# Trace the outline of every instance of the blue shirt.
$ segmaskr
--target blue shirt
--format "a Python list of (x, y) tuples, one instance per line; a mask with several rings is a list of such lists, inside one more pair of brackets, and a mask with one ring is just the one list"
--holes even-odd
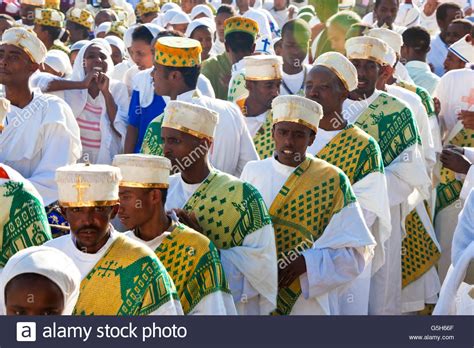
[(138, 128), (138, 138), (135, 147), (134, 152), (139, 153), (141, 148), (145, 133), (148, 126), (154, 118), (162, 114), (165, 108), (166, 104), (164, 100), (161, 96), (154, 94), (153, 101), (149, 106), (145, 107), (141, 107), (140, 104), (139, 91), (133, 90), (128, 114), (129, 116), (129, 125)]

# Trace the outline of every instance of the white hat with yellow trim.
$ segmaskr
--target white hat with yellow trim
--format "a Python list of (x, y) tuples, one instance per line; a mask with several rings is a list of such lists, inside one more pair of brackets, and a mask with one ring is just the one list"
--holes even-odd
[(14, 27), (9, 29), (8, 29), (3, 33), (0, 45), (12, 45), (17, 47), (23, 50), (30, 58), (33, 62), (39, 64), (43, 62), (47, 53), (47, 49), (35, 33), (22, 27)]
[(355, 67), (345, 56), (340, 53), (336, 52), (328, 52), (319, 56), (314, 63), (313, 66), (323, 66), (327, 68), (333, 72), (341, 81), (347, 90), (351, 91), (357, 88), (358, 82), (358, 76), (357, 71)]
[(118, 192), (119, 183), (121, 179), (120, 169), (109, 165), (74, 164), (69, 166), (61, 167), (56, 170), (56, 175), (55, 180), (58, 186), (58, 190), (59, 204), (64, 207), (80, 207), (111, 206), (117, 204), (119, 199)]
[(323, 116), (323, 108), (319, 103), (303, 97), (292, 95), (277, 96), (272, 102), (273, 124), (281, 122), (292, 122), (301, 124), (315, 131), (317, 131), (321, 117)]
[(164, 111), (164, 116), (162, 126), (163, 127), (176, 129), (202, 139), (213, 139), (215, 130), (218, 122), (219, 117), (217, 113), (207, 108), (197, 105), (185, 102), (177, 101), (170, 101), (167, 105)]
[(362, 37), (356, 37), (348, 39), (345, 43), (346, 55), (348, 59), (357, 59), (370, 60), (383, 65), (385, 64), (385, 58), (388, 49), (388, 45), (381, 40), (373, 37), (364, 36)]
[(254, 56), (250, 56), (244, 57), (245, 77), (246, 80), (257, 81), (262, 81), (271, 80), (282, 79), (282, 69), (283, 61), (280, 56), (272, 55), (256, 55)]
[(370, 37), (374, 37), (379, 39), (386, 43), (389, 46), (399, 55), (401, 54), (401, 48), (403, 44), (403, 36), (398, 33), (392, 30), (385, 28), (373, 28), (368, 31), (366, 35)]
[(0, 132), (4, 129), (3, 122), (5, 118), (5, 117), (10, 110), (10, 102), (8, 99), (0, 97)]
[(169, 179), (171, 167), (171, 163), (170, 160), (164, 157), (144, 154), (121, 154), (114, 157), (112, 164), (120, 169), (122, 177), (122, 180), (119, 185), (125, 187), (144, 188), (169, 188)]

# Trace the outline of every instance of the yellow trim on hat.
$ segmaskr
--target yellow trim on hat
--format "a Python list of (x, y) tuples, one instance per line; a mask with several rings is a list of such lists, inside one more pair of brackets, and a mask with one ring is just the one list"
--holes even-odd
[(262, 81), (269, 81), (278, 80), (282, 80), (282, 77), (251, 77), (249, 78), (245, 77), (244, 79), (247, 81), (257, 81), (255, 82)]
[(296, 118), (292, 118), (294, 119), (277, 119), (273, 121), (273, 125), (274, 125), (281, 122), (290, 122), (300, 124), (305, 126), (311, 129), (316, 132), (318, 128), (306, 121), (302, 119)]
[(176, 124), (167, 122), (162, 122), (162, 127), (170, 128), (175, 129), (180, 131), (191, 135), (201, 139), (206, 139), (211, 140), (214, 138), (206, 134), (190, 129), (181, 125)]
[(103, 201), (89, 201), (83, 202), (85, 201), (79, 202), (69, 202), (59, 201), (59, 205), (62, 207), (67, 208), (73, 208), (90, 207), (94, 207), (113, 206), (119, 204), (119, 200), (107, 200)]
[(259, 32), (259, 26), (257, 22), (249, 18), (236, 16), (237, 17), (231, 17), (224, 21), (224, 37), (233, 32), (241, 32), (250, 34), (255, 40)]
[(155, 62), (161, 65), (173, 67), (193, 67), (201, 64), (201, 56), (202, 48), (199, 41), (187, 38), (175, 37), (162, 37), (155, 42)]
[(45, 3), (44, 8), (48, 8), (58, 10), (60, 10), (60, 0), (45, 0)]
[(154, 188), (159, 189), (168, 188), (169, 186), (169, 184), (161, 183), (145, 183), (126, 181), (121, 181), (119, 184), (119, 186), (125, 187), (138, 188)]

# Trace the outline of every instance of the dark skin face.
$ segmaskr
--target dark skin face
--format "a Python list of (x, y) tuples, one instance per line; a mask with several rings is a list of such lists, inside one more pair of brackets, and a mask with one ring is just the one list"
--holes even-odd
[(34, 27), (34, 31), (37, 35), (40, 40), (44, 43), (46, 47), (50, 46), (51, 39), (49, 36), (48, 32), (45, 30), (44, 30), (42, 25), (35, 24)]
[(445, 42), (449, 45), (450, 45), (454, 43), (466, 35), (470, 33), (470, 30), (466, 29), (466, 28), (467, 27), (462, 24), (458, 23), (450, 23), (446, 31), (445, 40)]
[(116, 16), (108, 11), (99, 11), (95, 18), (95, 26), (97, 27), (101, 24), (105, 22), (113, 22), (117, 20)]
[(154, 63), (154, 68), (152, 72), (152, 76), (154, 83), (154, 88), (157, 95), (165, 96), (169, 96), (172, 89), (174, 85), (175, 72), (168, 73), (165, 67), (159, 64)]
[(376, 17), (377, 21), (377, 25), (380, 27), (385, 24), (391, 28), (394, 22), (398, 12), (399, 5), (397, 0), (382, 0), (379, 5), (374, 9), (374, 13)]
[(112, 54), (111, 57), (114, 64), (115, 66), (123, 61), (123, 59), (122, 53), (119, 48), (113, 45), (111, 45), (112, 50)]
[(72, 22), (68, 21), (66, 23), (66, 28), (69, 32), (70, 36), (70, 42), (74, 43), (81, 40), (86, 39), (88, 38), (86, 37), (84, 37), (84, 31), (79, 28), (80, 27), (76, 25)]
[(327, 68), (322, 66), (314, 66), (311, 70), (307, 77), (306, 84), (305, 97), (319, 103), (323, 108), (324, 115), (329, 115), (335, 113), (341, 113), (344, 100), (348, 98), (348, 93), (337, 76), (337, 75)]
[[(186, 158), (190, 158), (191, 153), (196, 154), (192, 156), (195, 160), (202, 159), (205, 157), (206, 149), (210, 149), (210, 143), (204, 140), (172, 128), (163, 127), (161, 131), (161, 135), (163, 146), (163, 150), (164, 156), (168, 158), (171, 162), (172, 166), (176, 166), (185, 165)], [(204, 151), (195, 151), (200, 148)]]
[(457, 9), (451, 8), (447, 9), (446, 19), (437, 21), (439, 27), (441, 32), (441, 35), (444, 39), (449, 25), (454, 19), (463, 18), (463, 15), (461, 11)]
[(174, 24), (172, 25), (173, 29), (180, 32), (184, 34), (185, 33), (188, 26), (188, 24), (186, 23), (183, 23), (179, 24)]
[(5, 19), (0, 19), (0, 36), (3, 35), (4, 31), (11, 28), (13, 25), (13, 23)]
[(73, 207), (67, 208), (62, 208), (63, 214), (70, 225), (71, 231), (76, 240), (76, 245), (78, 249), (86, 253), (95, 253), (101, 249), (106, 243), (110, 235), (109, 223), (116, 215), (119, 209), (119, 204), (113, 206), (93, 207), (85, 207), (77, 208)]
[[(160, 195), (160, 191), (148, 189), (124, 187), (120, 186), (119, 189), (120, 207), (118, 213), (119, 219), (126, 228), (130, 230), (142, 225), (151, 219), (157, 204), (161, 203)], [(156, 199), (157, 192), (159, 194), (158, 201)]]
[(254, 96), (259, 105), (266, 110), (270, 109), (273, 99), (277, 97), (280, 93), (280, 88), (281, 82), (280, 78), (275, 80), (261, 81), (246, 81), (246, 86), (249, 91), (249, 96)]
[(308, 50), (309, 44), (309, 38), (296, 38), (291, 32), (286, 32), (282, 39), (282, 57), (285, 65), (301, 69)]
[(0, 45), (0, 84), (10, 85), (11, 84), (22, 84), (27, 83), (30, 77), (38, 68), (38, 64), (33, 63), (25, 52), (21, 49), (12, 45)]
[(6, 287), (5, 292), (6, 315), (26, 315), (30, 316), (37, 315), (61, 315), (64, 309), (64, 297), (59, 287), (49, 279), (39, 274), (22, 274), (10, 280)]
[(209, 28), (202, 26), (193, 31), (191, 35), (191, 38), (196, 40), (200, 42), (202, 47), (201, 58), (202, 61), (206, 60), (209, 56), (209, 53), (212, 47), (213, 41), (212, 33), (211, 32)]
[(158, 15), (158, 13), (156, 12), (151, 12), (144, 14), (140, 16), (141, 23), (145, 24), (147, 23), (151, 23)]
[(453, 70), (462, 69), (466, 66), (466, 62), (465, 62), (459, 58), (454, 54), (448, 50), (448, 54), (445, 60), (444, 65), (446, 72)]
[(357, 70), (358, 76), (358, 86), (356, 90), (350, 93), (352, 99), (356, 98), (363, 99), (370, 97), (374, 92), (376, 85), (380, 72), (380, 65), (374, 61), (362, 59), (352, 59), (351, 61)]
[(328, 39), (330, 40), (333, 50), (342, 54), (346, 53), (345, 52), (345, 31), (341, 29), (338, 25), (332, 25), (328, 27)]
[(225, 28), (224, 24), (225, 20), (231, 17), (231, 15), (226, 13), (219, 13), (215, 18), (216, 28), (219, 40), (222, 42), (224, 42), (224, 28)]
[(306, 151), (307, 147), (311, 146), (315, 138), (315, 132), (303, 125), (292, 122), (280, 122), (275, 124), (272, 130), (272, 136), (275, 143), (275, 147), (276, 157), (279, 162), (290, 167), (296, 167), (303, 162), (306, 157)]

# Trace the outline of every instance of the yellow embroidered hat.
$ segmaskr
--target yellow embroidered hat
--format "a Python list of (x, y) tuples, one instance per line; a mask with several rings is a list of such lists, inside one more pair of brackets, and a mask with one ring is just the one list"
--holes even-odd
[(64, 207), (81, 207), (110, 206), (118, 204), (119, 198), (118, 193), (119, 183), (121, 179), (120, 169), (116, 167), (108, 165), (92, 165), (82, 163), (61, 167), (56, 170), (55, 180), (58, 186), (58, 192), (59, 204)]
[(233, 32), (242, 32), (250, 34), (255, 40), (259, 32), (259, 26), (257, 22), (252, 19), (244, 17), (236, 16), (235, 17), (231, 17), (224, 21), (224, 27), (225, 25), (224, 32), (224, 37)]
[(110, 8), (116, 13), (117, 17), (117, 19), (119, 22), (128, 23), (128, 14), (124, 8), (120, 6), (114, 6)]
[(47, 53), (47, 50), (45, 46), (37, 36), (35, 33), (22, 27), (13, 27), (8, 29), (3, 33), (2, 38), (0, 44), (12, 45), (17, 47), (23, 50), (29, 57), (33, 62), (39, 64), (43, 62)]
[(356, 59), (371, 60), (382, 65), (386, 64), (385, 62), (388, 49), (389, 46), (383, 41), (374, 37), (364, 36), (362, 37), (356, 37), (348, 39), (345, 44), (346, 53), (347, 59)]
[(89, 31), (91, 31), (93, 27), (94, 23), (94, 17), (88, 10), (77, 8), (72, 8), (67, 12), (66, 19), (68, 20), (75, 23), (85, 27), (89, 29)]
[(123, 187), (144, 188), (169, 188), (169, 181), (170, 171), (172, 167), (170, 160), (164, 157), (144, 154), (121, 154), (115, 156), (112, 164), (120, 169), (122, 177), (122, 180), (119, 185)]
[(117, 21), (112, 23), (110, 28), (107, 33), (108, 34), (113, 34), (118, 37), (122, 39), (123, 39), (124, 35), (127, 30), (127, 26), (122, 22)]
[(160, 2), (156, 0), (142, 0), (137, 4), (136, 9), (137, 15), (140, 16), (144, 15), (148, 13), (155, 13), (160, 11), (160, 5), (159, 7)]
[(321, 104), (306, 98), (294, 95), (277, 96), (272, 102), (273, 124), (281, 122), (291, 122), (303, 125), (315, 131), (316, 132), (318, 128), (320, 119), (323, 115), (323, 110)]
[(157, 40), (155, 44), (155, 62), (161, 65), (173, 67), (192, 67), (201, 64), (201, 56), (202, 48), (200, 42), (194, 39), (179, 37), (162, 37)]
[(177, 101), (170, 101), (165, 108), (162, 127), (175, 129), (202, 139), (213, 139), (215, 130), (218, 122), (219, 116), (216, 112), (205, 107), (185, 102)]
[(60, 0), (45, 0), (45, 4), (44, 6), (45, 8), (49, 8), (53, 9), (60, 10)]
[(35, 14), (35, 24), (59, 28), (64, 28), (65, 17), (63, 13), (57, 10), (49, 8), (42, 9), (36, 9)]

